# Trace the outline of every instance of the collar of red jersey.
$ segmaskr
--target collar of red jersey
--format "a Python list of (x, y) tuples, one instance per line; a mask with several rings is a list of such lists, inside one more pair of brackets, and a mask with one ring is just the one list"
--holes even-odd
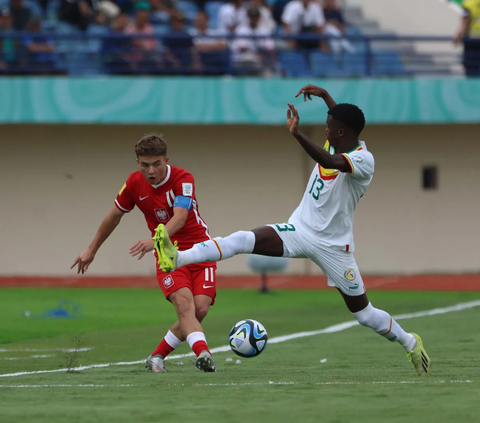
[(151, 185), (155, 188), (159, 188), (159, 187), (164, 185), (169, 179), (171, 174), (171, 169), (170, 165), (167, 165), (167, 174), (165, 179), (159, 183), (155, 185)]

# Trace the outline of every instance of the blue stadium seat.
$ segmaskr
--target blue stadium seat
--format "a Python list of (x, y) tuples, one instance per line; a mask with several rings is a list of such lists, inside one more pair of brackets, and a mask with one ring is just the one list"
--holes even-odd
[[(105, 35), (110, 33), (110, 31), (108, 27), (96, 25), (97, 24), (93, 24), (89, 26), (87, 30), (87, 34), (89, 34), (93, 36)], [(102, 38), (93, 37), (88, 40), (88, 42), (91, 52), (95, 53), (99, 53), (101, 51), (102, 45)]]
[(44, 11), (43, 9), (37, 1), (33, 0), (24, 0), (23, 2), (24, 6), (30, 10), (32, 14), (41, 18), (45, 17), (44, 16)]
[(177, 0), (176, 5), (179, 10), (184, 13), (185, 17), (192, 22), (195, 18), (199, 10), (197, 5), (194, 2), (186, 0)]
[(343, 56), (343, 73), (352, 76), (362, 76), (366, 75), (367, 64), (366, 60), (367, 60), (365, 53), (345, 53)]
[(332, 54), (328, 53), (316, 52), (311, 52), (310, 55), (310, 59), (312, 70), (313, 76), (320, 77), (328, 77), (343, 76), (344, 74), (343, 69), (340, 65), (340, 58), (336, 57)]
[[(359, 39), (355, 40), (355, 38), (351, 38), (350, 40), (349, 38), (350, 43), (355, 47), (358, 53), (362, 53), (362, 52), (366, 51), (366, 42), (361, 39)], [(346, 30), (346, 35), (350, 37), (360, 37), (365, 36), (365, 35), (364, 31), (360, 28), (354, 27), (347, 27)]]
[(306, 77), (311, 76), (305, 54), (300, 52), (292, 51), (284, 51), (279, 53), (279, 59), (280, 65), (286, 76), (293, 77)]
[(53, 21), (57, 19), (58, 19), (58, 15), (60, 4), (60, 0), (48, 0), (46, 8), (46, 18)]
[(209, 17), (209, 24), (210, 28), (217, 28), (218, 24), (218, 14), (219, 10), (222, 5), (222, 2), (216, 1), (209, 1), (205, 3), (205, 10)]
[(377, 76), (402, 76), (407, 74), (403, 64), (400, 57), (398, 53), (390, 51), (378, 51), (378, 50), (373, 53), (372, 75)]

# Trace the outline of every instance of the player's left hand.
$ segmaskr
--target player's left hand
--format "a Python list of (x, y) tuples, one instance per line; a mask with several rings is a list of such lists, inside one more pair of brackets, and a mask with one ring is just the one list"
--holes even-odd
[(146, 254), (154, 249), (154, 241), (151, 239), (147, 240), (141, 240), (137, 241), (134, 245), (130, 247), (129, 252), (132, 257), (134, 257), (140, 254), (138, 258), (138, 260), (142, 259), (144, 256)]
[(289, 108), (287, 111), (287, 126), (289, 129), (291, 134), (295, 134), (298, 130), (299, 118), (298, 112), (295, 107), (291, 103), (287, 103)]

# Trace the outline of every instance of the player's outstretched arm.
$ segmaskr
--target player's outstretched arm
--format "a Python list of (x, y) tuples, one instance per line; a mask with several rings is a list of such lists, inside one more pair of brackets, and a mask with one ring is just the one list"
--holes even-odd
[(298, 129), (299, 121), (299, 117), (298, 112), (292, 104), (288, 103), (287, 118), (287, 127), (289, 128), (290, 132), (297, 140), (311, 158), (321, 165), (324, 169), (335, 169), (344, 172), (349, 172), (351, 169), (349, 164), (343, 156), (339, 154), (332, 155), (314, 143)]
[(296, 95), (295, 98), (298, 98), (302, 93), (304, 97), (304, 101), (312, 100), (311, 95), (322, 98), (325, 102), (328, 108), (330, 109), (336, 105), (336, 103), (330, 95), (326, 90), (320, 87), (315, 86), (311, 84), (308, 84), (301, 89)]
[(83, 274), (87, 271), (89, 266), (93, 261), (98, 250), (105, 241), (119, 224), (124, 213), (114, 206), (101, 223), (92, 242), (87, 249), (80, 254), (75, 260), (70, 269), (72, 269), (77, 265), (77, 274)]

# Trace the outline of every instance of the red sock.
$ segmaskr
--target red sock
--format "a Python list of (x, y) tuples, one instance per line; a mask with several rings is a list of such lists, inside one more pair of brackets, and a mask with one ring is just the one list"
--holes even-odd
[(210, 352), (205, 341), (201, 340), (199, 340), (193, 344), (192, 349), (196, 356), (199, 356), (202, 351), (208, 351), (210, 354)]
[(165, 339), (163, 339), (159, 345), (157, 347), (152, 354), (152, 356), (159, 354), (163, 356), (164, 358), (168, 356), (174, 349), (167, 343)]

